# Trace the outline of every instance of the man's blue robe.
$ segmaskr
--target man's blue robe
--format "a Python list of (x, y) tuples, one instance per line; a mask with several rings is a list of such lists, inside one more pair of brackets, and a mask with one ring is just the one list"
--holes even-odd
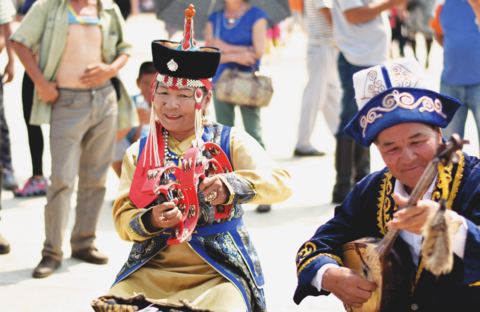
[[(446, 168), (445, 172), (450, 179), (447, 208), (455, 211), (466, 218), (468, 226), (464, 258), (454, 255), (454, 267), (451, 273), (437, 277), (413, 263), (412, 257), (408, 254), (407, 261), (411, 262), (412, 271), (413, 288), (408, 306), (417, 311), (480, 311), (480, 162), (478, 158), (459, 153), (459, 163)], [(383, 237), (387, 230), (386, 225), (392, 218), (397, 208), (392, 197), (395, 183), (395, 179), (387, 168), (368, 176), (358, 183), (341, 205), (336, 207), (334, 217), (318, 229), (312, 238), (301, 246), (296, 259), (298, 278), (298, 283), (293, 300), (298, 304), (307, 296), (327, 295), (326, 291), (319, 291), (310, 283), (323, 264), (332, 263), (341, 265), (342, 247), (345, 243), (364, 237)], [(441, 194), (438, 184), (432, 194), (432, 199), (439, 199)]]

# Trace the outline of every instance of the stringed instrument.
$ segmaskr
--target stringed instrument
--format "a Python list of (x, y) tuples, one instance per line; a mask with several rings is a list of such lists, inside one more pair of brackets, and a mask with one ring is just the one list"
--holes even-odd
[[(367, 280), (375, 282), (378, 286), (369, 299), (360, 308), (346, 307), (347, 311), (354, 312), (402, 311), (408, 311), (408, 298), (410, 297), (412, 284), (411, 277), (411, 272), (408, 272), (408, 266), (404, 265), (401, 258), (394, 245), (400, 230), (394, 229), (388, 231), (382, 239), (371, 237), (362, 238), (348, 243), (343, 246), (343, 261), (344, 265)], [(447, 143), (440, 146), (437, 154), (427, 167), (413, 190), (406, 206), (398, 209), (406, 209), (415, 205), (423, 196), (436, 177), (438, 164), (441, 162), (445, 165), (451, 161), (455, 155), (456, 151), (462, 148), (464, 142), (458, 135), (454, 134)]]

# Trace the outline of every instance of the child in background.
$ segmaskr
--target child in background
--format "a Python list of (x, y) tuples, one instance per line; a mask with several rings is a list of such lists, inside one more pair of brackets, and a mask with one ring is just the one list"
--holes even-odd
[(122, 159), (127, 148), (138, 139), (148, 134), (151, 105), (150, 97), (151, 91), (151, 83), (155, 77), (156, 71), (153, 62), (148, 61), (141, 64), (138, 77), (136, 81), (137, 85), (140, 90), (140, 93), (132, 97), (136, 107), (139, 118), (140, 124), (139, 126), (128, 129), (122, 129), (117, 132), (117, 141), (116, 143), (114, 160), (111, 166), (119, 178), (121, 174)]

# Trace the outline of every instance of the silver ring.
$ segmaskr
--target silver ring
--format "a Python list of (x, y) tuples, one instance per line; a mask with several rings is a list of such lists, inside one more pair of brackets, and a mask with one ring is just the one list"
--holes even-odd
[(205, 197), (206, 201), (211, 202), (215, 200), (217, 198), (218, 194), (216, 191), (213, 191), (211, 192)]

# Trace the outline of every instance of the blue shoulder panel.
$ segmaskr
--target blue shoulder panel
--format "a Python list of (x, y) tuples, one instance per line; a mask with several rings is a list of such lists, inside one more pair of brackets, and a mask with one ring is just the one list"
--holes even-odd
[(139, 148), (138, 156), (137, 157), (137, 162), (140, 158), (140, 156), (143, 151), (144, 148), (146, 143), (147, 137), (144, 137), (140, 139)]
[(226, 126), (222, 126), (222, 129), (220, 141), (220, 146), (227, 156), (231, 163), (233, 168), (230, 147), (230, 137), (231, 129), (233, 128)]

